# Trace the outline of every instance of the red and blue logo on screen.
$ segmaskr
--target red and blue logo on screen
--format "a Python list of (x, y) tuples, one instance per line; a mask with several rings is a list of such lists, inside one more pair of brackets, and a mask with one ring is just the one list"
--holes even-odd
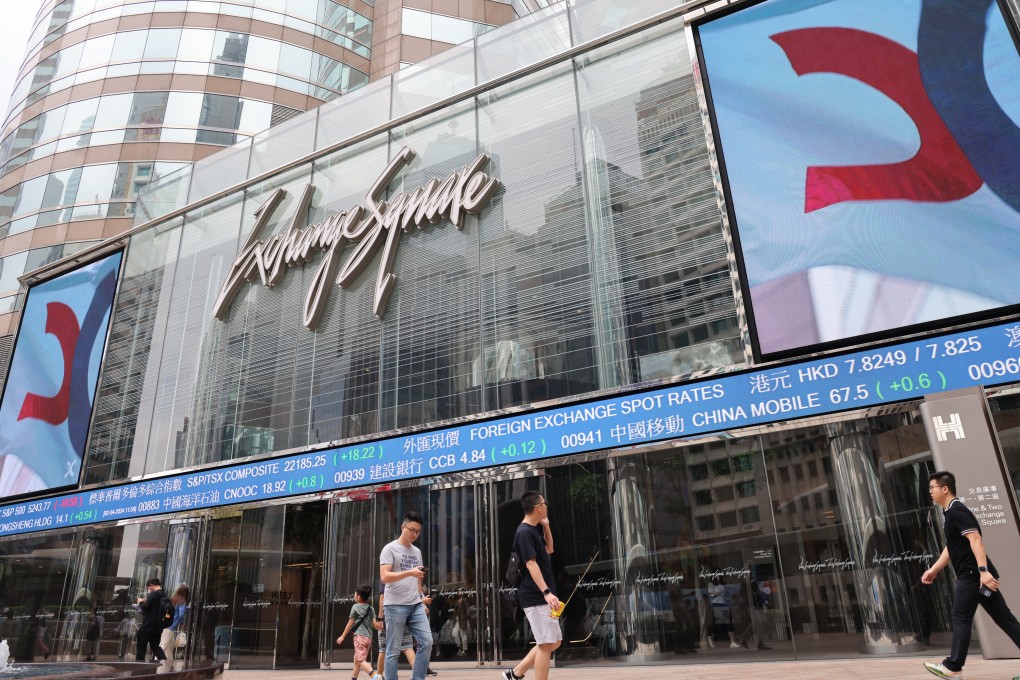
[(31, 287), (24, 309), (0, 408), (0, 497), (7, 497), (78, 484), (99, 373), (122, 255), (118, 253)]
[(1011, 273), (1020, 262), (1020, 89), (1020, 55), (996, 0), (769, 0), (699, 26), (699, 37), (726, 167), (761, 353), (777, 353), (1020, 303), (1020, 284)]

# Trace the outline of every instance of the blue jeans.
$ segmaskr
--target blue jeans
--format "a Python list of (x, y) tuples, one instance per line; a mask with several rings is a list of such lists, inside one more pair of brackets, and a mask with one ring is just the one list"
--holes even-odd
[(398, 680), (398, 662), (401, 644), (405, 628), (409, 628), (417, 649), (410, 680), (424, 680), (429, 663), (433, 641), (432, 631), (423, 604), (405, 605), (392, 605), (387, 603), (383, 605), (387, 637), (385, 661), (385, 680)]

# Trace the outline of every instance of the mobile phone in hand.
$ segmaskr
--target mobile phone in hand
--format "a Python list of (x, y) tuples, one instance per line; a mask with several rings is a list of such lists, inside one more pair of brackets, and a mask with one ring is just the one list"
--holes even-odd
[(992, 597), (993, 591), (987, 586), (983, 584), (979, 587), (980, 594), (985, 597)]

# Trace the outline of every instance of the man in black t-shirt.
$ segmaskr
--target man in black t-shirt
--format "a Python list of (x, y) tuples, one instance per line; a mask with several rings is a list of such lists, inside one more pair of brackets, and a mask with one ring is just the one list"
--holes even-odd
[(980, 525), (977, 519), (956, 495), (956, 480), (952, 472), (940, 471), (929, 476), (929, 489), (932, 501), (944, 509), (944, 529), (947, 545), (934, 565), (924, 572), (921, 579), (924, 584), (931, 584), (942, 569), (951, 563), (958, 578), (952, 612), (952, 624), (953, 634), (950, 655), (941, 663), (925, 663), (925, 668), (938, 677), (947, 678), (961, 678), (970, 642), (972, 621), (978, 605), (982, 605), (994, 622), (1020, 647), (1020, 623), (1009, 609), (999, 589), (998, 573), (984, 549)]
[(520, 680), (530, 668), (535, 668), (535, 680), (547, 680), (552, 654), (561, 644), (562, 637), (558, 616), (562, 606), (556, 594), (550, 555), (553, 551), (553, 540), (548, 518), (548, 506), (543, 496), (535, 491), (527, 491), (521, 500), (525, 516), (515, 533), (512, 551), (517, 552), (524, 567), (518, 589), (519, 603), (528, 619), (536, 644), (525, 658), (513, 668), (504, 670), (500, 676), (505, 680)]
[(166, 656), (159, 644), (163, 628), (162, 622), (161, 600), (166, 596), (161, 587), (161, 581), (157, 578), (150, 578), (146, 583), (147, 594), (144, 598), (139, 597), (137, 602), (139, 609), (143, 615), (143, 621), (136, 634), (136, 661), (143, 662), (148, 649), (150, 649), (157, 660), (162, 661), (166, 660)]

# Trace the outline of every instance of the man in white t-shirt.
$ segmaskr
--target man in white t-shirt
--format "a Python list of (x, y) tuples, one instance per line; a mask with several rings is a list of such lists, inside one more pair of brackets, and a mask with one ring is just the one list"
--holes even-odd
[(385, 664), (385, 680), (398, 680), (397, 669), (401, 643), (405, 628), (409, 628), (417, 650), (410, 680), (424, 680), (431, 655), (433, 636), (421, 594), (422, 582), (426, 573), (420, 549), (413, 545), (421, 533), (424, 521), (419, 513), (411, 511), (404, 515), (399, 537), (385, 546), (380, 553), (380, 579), (385, 586), (385, 601), (383, 606), (387, 632), (387, 642)]

